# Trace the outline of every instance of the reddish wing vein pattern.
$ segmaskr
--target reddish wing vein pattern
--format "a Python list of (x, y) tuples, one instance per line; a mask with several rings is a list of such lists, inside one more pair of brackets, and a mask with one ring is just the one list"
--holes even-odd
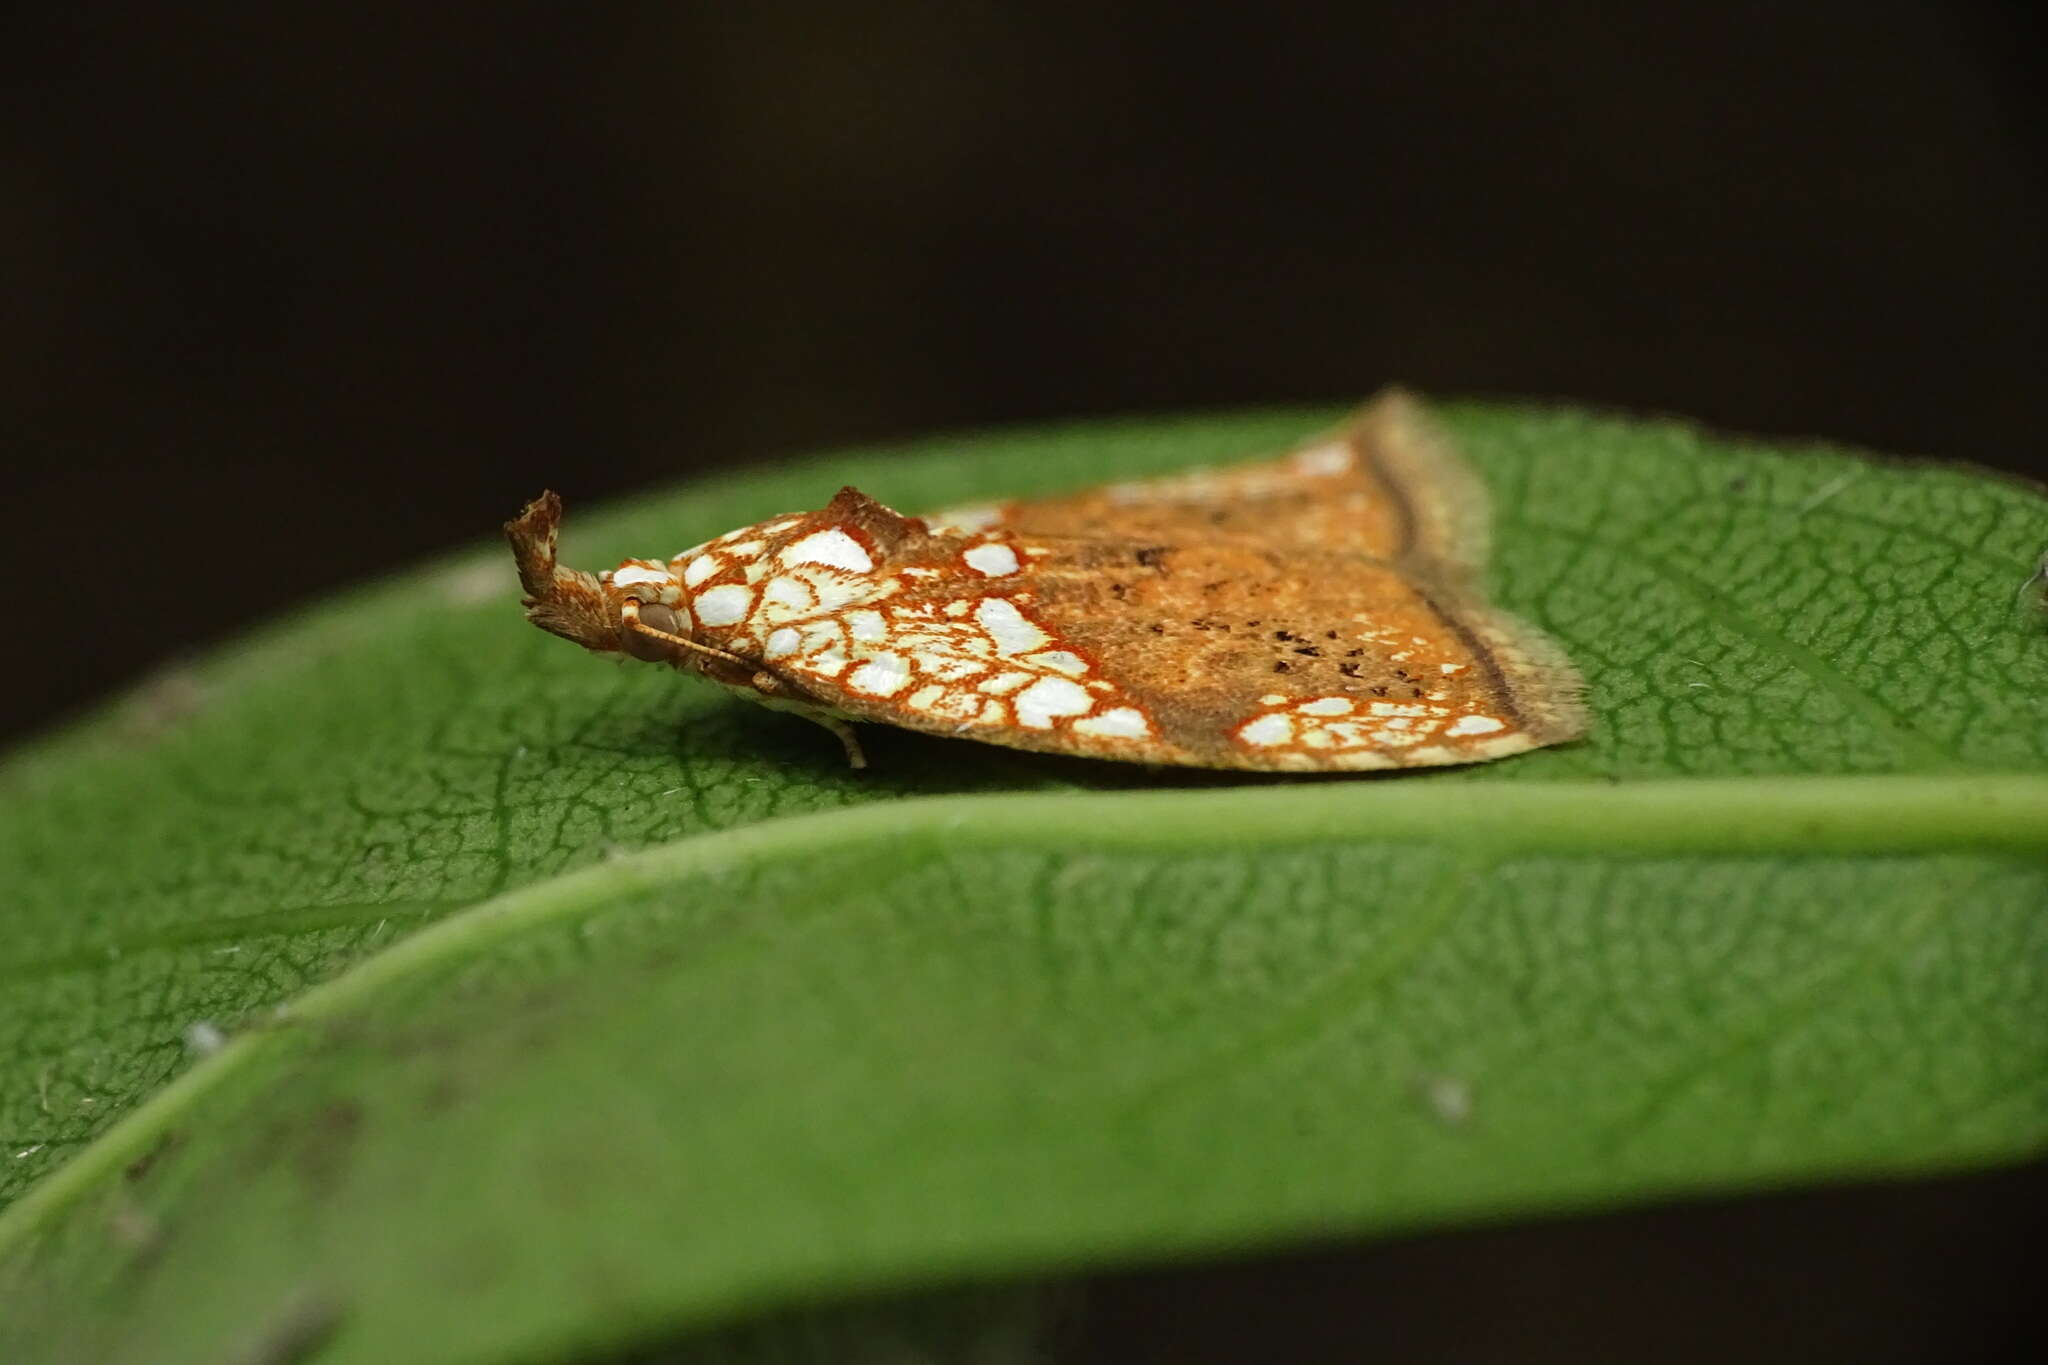
[(508, 527), (535, 624), (583, 644), (696, 671), (762, 704), (801, 712), (839, 732), (860, 762), (847, 721), (876, 722), (1015, 747), (1147, 763), (1295, 771), (1364, 770), (1477, 762), (1571, 739), (1585, 728), (1577, 677), (1559, 649), (1534, 628), (1489, 606), (1476, 586), (1488, 528), (1484, 489), (1411, 398), (1386, 394), (1341, 429), (1272, 460), (1103, 487), (1063, 497), (956, 508), (926, 519), (903, 516), (848, 487), (822, 509), (744, 527), (664, 561), (634, 559), (596, 577), (560, 567), (553, 556), (560, 501), (546, 494)]

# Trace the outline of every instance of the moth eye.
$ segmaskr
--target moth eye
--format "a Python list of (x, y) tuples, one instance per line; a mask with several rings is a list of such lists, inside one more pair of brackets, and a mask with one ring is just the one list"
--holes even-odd
[[(629, 628), (622, 630), (622, 647), (627, 654), (644, 661), (659, 661), (669, 657), (672, 648), (660, 640)], [(639, 603), (638, 619), (651, 628), (671, 634), (681, 634), (680, 622), (672, 608), (659, 603)]]

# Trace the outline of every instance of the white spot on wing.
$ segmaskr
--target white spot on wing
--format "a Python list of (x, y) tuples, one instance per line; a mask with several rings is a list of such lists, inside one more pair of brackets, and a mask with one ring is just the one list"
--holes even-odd
[(858, 642), (869, 643), (880, 643), (888, 638), (888, 629), (881, 612), (871, 609), (862, 609), (847, 613), (846, 619), (853, 639)]
[(809, 584), (794, 576), (783, 574), (770, 579), (762, 591), (762, 604), (787, 608), (790, 615), (810, 611), (816, 605), (816, 598)]
[(1041, 677), (1017, 695), (1014, 704), (1019, 723), (1030, 728), (1048, 729), (1057, 717), (1084, 714), (1093, 707), (1093, 700), (1083, 688), (1063, 678)]
[(694, 611), (698, 622), (708, 626), (729, 626), (744, 620), (752, 606), (752, 592), (748, 587), (736, 584), (725, 584), (708, 590), (694, 598)]
[(864, 662), (854, 669), (847, 679), (847, 685), (852, 691), (879, 697), (892, 697), (909, 684), (911, 677), (910, 663), (901, 656), (892, 652), (884, 652)]
[(1001, 598), (986, 598), (981, 601), (975, 612), (976, 618), (993, 639), (998, 655), (1012, 655), (1038, 648), (1051, 642), (1051, 637), (1022, 614), (1010, 600)]
[(1292, 457), (1292, 465), (1299, 473), (1317, 476), (1333, 476), (1350, 470), (1354, 463), (1353, 453), (1349, 446), (1340, 442), (1332, 442), (1299, 451)]
[(816, 584), (819, 610), (834, 610), (851, 602), (874, 595), (872, 582), (867, 583), (839, 576), (826, 576)]
[(686, 586), (693, 589), (710, 577), (717, 573), (720, 567), (720, 561), (717, 556), (709, 554), (700, 554), (689, 562), (683, 572), (683, 581)]
[(843, 530), (835, 527), (811, 533), (784, 549), (778, 557), (784, 564), (816, 563), (857, 573), (868, 573), (874, 569), (872, 558), (859, 542)]
[(612, 576), (612, 582), (615, 586), (626, 587), (650, 584), (665, 584), (671, 581), (666, 570), (638, 565), (630, 565), (619, 568)]
[(1502, 730), (1506, 727), (1500, 719), (1482, 715), (1467, 715), (1457, 720), (1443, 732), (1448, 736), (1487, 734)]
[(979, 686), (981, 691), (996, 696), (1004, 696), (1032, 680), (1032, 675), (1024, 672), (1007, 672), (983, 681)]
[(1237, 728), (1237, 737), (1244, 742), (1258, 747), (1286, 744), (1293, 739), (1293, 727), (1290, 718), (1284, 713), (1275, 712), (1260, 716)]
[(1150, 725), (1143, 713), (1132, 707), (1122, 707), (1076, 721), (1072, 727), (1077, 732), (1090, 735), (1119, 738), (1147, 738), (1151, 733)]
[(980, 702), (972, 693), (957, 690), (948, 692), (930, 708), (933, 714), (971, 724), (977, 717)]
[(1070, 651), (1062, 650), (1051, 650), (1034, 653), (1019, 661), (1075, 677), (1080, 677), (1088, 671), (1088, 666), (1084, 660)]
[(977, 572), (990, 577), (1008, 575), (1018, 572), (1020, 565), (1016, 554), (1008, 545), (997, 543), (978, 544), (965, 551), (962, 557), (965, 563)]
[(976, 504), (946, 510), (930, 519), (930, 525), (936, 530), (980, 530), (1001, 520), (1001, 508), (995, 504)]
[(1350, 698), (1332, 696), (1323, 697), (1299, 706), (1297, 710), (1303, 715), (1316, 716), (1336, 716), (1347, 715), (1353, 710), (1354, 704)]
[(783, 657), (795, 652), (801, 641), (800, 633), (789, 627), (775, 629), (768, 637), (764, 647), (764, 659), (774, 659)]

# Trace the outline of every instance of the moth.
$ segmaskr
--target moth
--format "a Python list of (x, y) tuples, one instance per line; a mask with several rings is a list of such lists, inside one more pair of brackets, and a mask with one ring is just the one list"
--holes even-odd
[(1271, 459), (1037, 499), (977, 504), (922, 518), (903, 515), (848, 486), (820, 510), (776, 516), (663, 559), (631, 559), (595, 576), (557, 563), (561, 499), (546, 491), (506, 526), (530, 622), (589, 649), (697, 673), (749, 700), (810, 718), (838, 735), (854, 768), (865, 764), (852, 722), (881, 723), (1023, 749), (1153, 764), (1248, 770), (1333, 771), (1421, 767), (1491, 760), (1579, 737), (1586, 725), (1579, 678), (1560, 648), (1536, 629), (1488, 604), (1476, 581), (1487, 551), (1488, 517), (1484, 487), (1414, 399), (1390, 392), (1336, 430)]

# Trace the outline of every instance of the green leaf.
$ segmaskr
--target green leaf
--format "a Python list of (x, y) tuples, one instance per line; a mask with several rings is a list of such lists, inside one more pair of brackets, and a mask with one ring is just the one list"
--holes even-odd
[[(847, 771), (829, 735), (648, 668), (610, 669), (522, 624), (495, 548), (324, 605), (242, 647), (166, 676), (106, 717), (13, 759), (0, 790), (0, 1137), (0, 1359), (547, 1360), (866, 1294), (1721, 1189), (2015, 1159), (2048, 1141), (2048, 630), (2015, 596), (2040, 555), (2048, 504), (2033, 490), (1962, 470), (1713, 441), (1679, 426), (1466, 406), (1447, 416), (1496, 493), (1495, 597), (1554, 632), (1588, 674), (1596, 730), (1586, 743), (1479, 767), (1378, 779), (1256, 780), (1059, 760), (870, 729), (868, 773)], [(826, 458), (584, 516), (571, 495), (570, 561), (660, 553), (857, 484), (899, 506), (1072, 485), (1277, 448), (1328, 412), (1073, 427)]]

